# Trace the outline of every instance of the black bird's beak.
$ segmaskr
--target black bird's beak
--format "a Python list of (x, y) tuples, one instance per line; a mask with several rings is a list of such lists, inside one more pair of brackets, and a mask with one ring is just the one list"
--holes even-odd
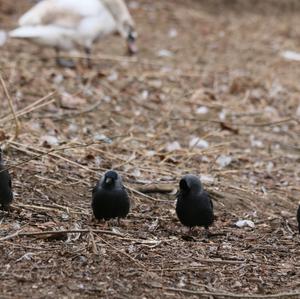
[(134, 31), (130, 31), (128, 35), (127, 40), (128, 53), (129, 55), (133, 55), (137, 53), (138, 51), (138, 49), (136, 43), (137, 33)]
[(106, 178), (105, 179), (105, 183), (107, 184), (111, 184), (113, 180), (111, 179), (113, 178), (108, 177)]

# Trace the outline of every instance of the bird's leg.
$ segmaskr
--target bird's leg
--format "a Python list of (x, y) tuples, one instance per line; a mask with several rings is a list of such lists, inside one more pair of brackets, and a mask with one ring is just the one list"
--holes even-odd
[(107, 229), (108, 229), (114, 225), (111, 223), (111, 219), (109, 220), (104, 220), (104, 228)]
[(59, 65), (60, 65), (60, 59), (59, 52), (60, 52), (58, 48), (55, 48), (56, 60), (56, 64)]
[(91, 57), (91, 48), (86, 46), (85, 48), (84, 46), (84, 51), (86, 55), (86, 64), (87, 68), (92, 68)]
[(60, 52), (59, 48), (55, 48), (56, 54), (56, 64), (61, 67), (71, 68), (75, 68), (75, 64), (74, 61), (61, 58), (59, 54), (60, 54)]
[(119, 226), (121, 224), (120, 221), (119, 217), (115, 218), (114, 218), (110, 220), (109, 220), (112, 225), (115, 226)]
[(98, 219), (97, 221), (97, 225), (101, 226), (101, 228), (105, 229), (109, 228), (109, 221), (107, 221), (103, 219)]
[(103, 219), (98, 219), (92, 216), (91, 219), (91, 223), (95, 224), (96, 226), (100, 226), (102, 228), (106, 228), (107, 224), (107, 222)]
[(10, 208), (9, 203), (8, 205), (4, 204), (2, 204), (2, 207), (1, 207), (3, 211), (9, 212)]
[(121, 218), (119, 216), (117, 219), (118, 226), (121, 227), (122, 225)]
[(205, 227), (205, 233), (204, 234), (206, 239), (209, 239), (210, 234), (209, 229), (208, 227)]
[(8, 205), (2, 204), (1, 209), (2, 211), (8, 215), (10, 215), (11, 210), (10, 205)]

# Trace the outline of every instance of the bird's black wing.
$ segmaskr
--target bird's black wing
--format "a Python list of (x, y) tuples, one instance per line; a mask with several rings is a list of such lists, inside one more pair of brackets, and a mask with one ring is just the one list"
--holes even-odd
[(101, 190), (101, 185), (100, 181), (97, 181), (96, 185), (93, 187), (92, 192), (93, 196), (97, 191), (99, 191), (100, 188)]
[(297, 218), (299, 231), (300, 234), (300, 204), (297, 211)]
[(207, 198), (209, 202), (210, 206), (212, 210), (214, 209), (213, 202), (209, 193), (205, 191), (203, 191), (203, 192)]
[(97, 192), (98, 188), (97, 184), (94, 188), (93, 186), (92, 193), (93, 194), (95, 194)]
[(214, 208), (212, 199), (209, 197), (209, 199), (211, 206), (212, 210)]
[(12, 189), (12, 181), (10, 177), (8, 179), (8, 184), (10, 189)]

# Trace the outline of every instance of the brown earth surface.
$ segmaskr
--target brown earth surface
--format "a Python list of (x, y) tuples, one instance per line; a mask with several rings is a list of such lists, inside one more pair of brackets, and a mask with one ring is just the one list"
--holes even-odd
[[(300, 51), (300, 5), (298, 1), (189, 0), (163, 1), (140, 0), (129, 4), (137, 24), (139, 51), (138, 57), (125, 57), (125, 43), (117, 36), (111, 36), (97, 45), (93, 52), (92, 69), (87, 69), (84, 60), (77, 57), (75, 70), (56, 67), (53, 50), (16, 40), (10, 40), (1, 48), (0, 70), (20, 120), (20, 134), (15, 138), (15, 126), (5, 94), (0, 88), (0, 138), (5, 148), (6, 162), (12, 174), (15, 198), (10, 215), (0, 211), (0, 298), (243, 298), (286, 298), (300, 298), (300, 281), (299, 240), (295, 216), (300, 196), (300, 63), (282, 59), (281, 53), (286, 50)], [(216, 220), (210, 230), (213, 235), (207, 240), (201, 227), (189, 234), (177, 219), (174, 209), (176, 188), (180, 177), (188, 172), (201, 175), (205, 187), (214, 197)], [(132, 211), (119, 227), (115, 222), (100, 225), (92, 219), (90, 204), (92, 187), (105, 170), (113, 168), (121, 173), (132, 200)], [(34, 2), (24, 0), (0, 0), (0, 29), (7, 30), (14, 28), (18, 19)], [(252, 220), (256, 227), (238, 228), (235, 224), (239, 220)], [(36, 234), (54, 230), (62, 232), (58, 234)], [(201, 146), (190, 144), (199, 137)], [(70, 230), (83, 232), (63, 233)]]

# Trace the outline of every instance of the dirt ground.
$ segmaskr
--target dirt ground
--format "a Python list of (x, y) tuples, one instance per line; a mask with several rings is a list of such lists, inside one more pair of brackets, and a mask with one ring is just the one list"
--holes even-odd
[[(10, 215), (0, 212), (0, 298), (248, 298), (300, 298), (300, 244), (295, 216), (300, 196), (300, 63), (283, 60), (280, 54), (286, 50), (300, 51), (300, 4), (296, 1), (165, 0), (161, 1), (139, 0), (130, 2), (130, 9), (137, 24), (139, 52), (137, 57), (130, 58), (125, 55), (125, 43), (118, 36), (112, 36), (97, 44), (93, 52), (93, 69), (87, 69), (83, 60), (76, 57), (76, 70), (56, 67), (53, 50), (10, 39), (0, 50), (0, 70), (19, 117), (21, 127), (18, 137), (14, 138), (15, 127), (6, 98), (1, 88), (0, 117), (0, 137), (5, 148), (6, 162), (12, 174), (15, 198)], [(200, 174), (205, 187), (214, 197), (216, 220), (210, 230), (213, 235), (207, 240), (199, 227), (190, 236), (177, 219), (174, 209), (176, 188), (180, 177), (187, 173)], [(96, 223), (90, 214), (91, 189), (103, 172), (111, 167), (120, 172), (129, 191), (132, 202), (131, 212), (119, 227), (114, 221), (106, 225)], [(0, 29), (7, 30), (15, 28), (19, 16), (32, 5), (34, 1), (20, 0), (16, 1), (0, 0)], [(256, 227), (238, 228), (235, 224), (239, 220), (252, 220)], [(36, 234), (53, 230), (62, 231), (58, 234)], [(70, 230), (83, 232), (63, 233)]]

